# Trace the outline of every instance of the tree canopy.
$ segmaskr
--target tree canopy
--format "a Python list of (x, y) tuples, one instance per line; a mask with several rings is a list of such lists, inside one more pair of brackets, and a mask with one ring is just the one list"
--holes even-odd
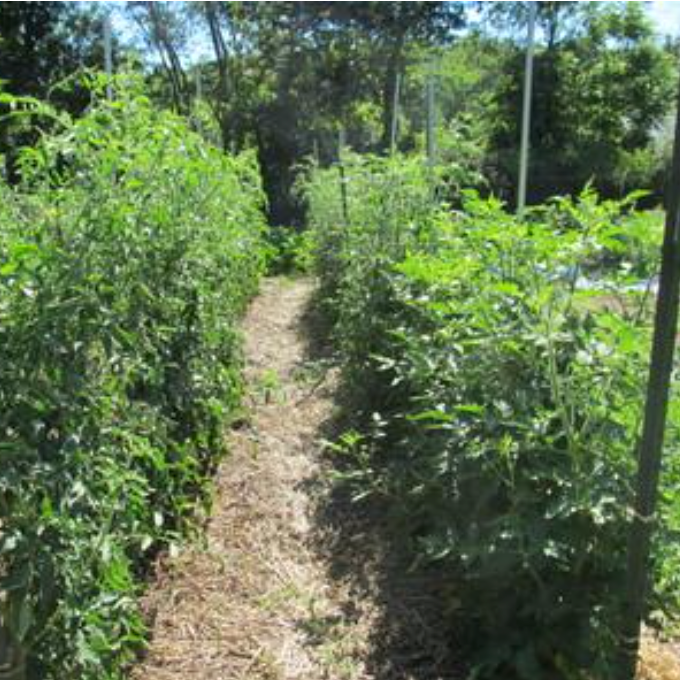
[[(270, 2), (125, 2), (122, 20), (128, 28), (120, 37), (120, 51), (134, 38), (141, 47), (141, 66), (158, 101), (198, 121), (202, 130), (228, 151), (256, 147), (263, 171), (273, 223), (300, 222), (303, 209), (293, 191), (300, 164), (312, 155), (324, 164), (336, 159), (340, 129), (347, 144), (358, 151), (388, 152), (392, 119), (398, 120), (398, 148), (408, 150), (424, 146), (426, 81), (436, 90), (437, 146), (445, 158), (475, 150), (489, 189), (512, 202), (516, 177), (527, 4), (520, 2)], [(552, 194), (577, 192), (588, 180), (613, 196), (639, 185), (660, 197), (666, 152), (664, 125), (671, 108), (678, 50), (672, 42), (663, 43), (655, 33), (640, 2), (540, 2), (537, 9), (538, 26), (531, 140), (530, 199), (537, 200)], [(56, 82), (82, 66), (102, 64), (101, 11), (87, 3), (0, 2), (0, 72), (6, 75), (3, 87), (12, 93), (45, 96)], [(25, 142), (5, 125), (1, 128), (3, 153), (10, 156), (12, 145)], [(69, 105), (73, 111), (86, 104), (71, 91)]]

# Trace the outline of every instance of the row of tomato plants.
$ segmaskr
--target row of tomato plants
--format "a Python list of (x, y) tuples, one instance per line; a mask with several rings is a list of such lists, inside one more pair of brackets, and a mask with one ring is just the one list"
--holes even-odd
[(119, 79), (114, 102), (103, 98), (101, 83), (92, 82), (92, 102), (86, 115), (74, 120), (35, 101), (2, 99), (9, 116), (45, 129), (36, 145), (23, 151), (19, 161), (21, 180), (17, 186), (0, 185), (0, 639), (7, 666), (27, 664), (29, 678), (119, 678), (142, 642), (145, 634), (138, 596), (153, 556), (178, 541), (208, 497), (209, 477), (222, 449), (224, 423), (237, 412), (241, 390), (239, 338), (236, 323), (262, 272), (263, 195), (256, 163), (252, 155), (227, 156), (206, 144), (180, 117), (154, 109), (135, 83)]
[[(522, 220), (506, 211), (500, 202), (452, 187), (449, 177), (418, 159), (347, 156), (341, 168), (310, 169), (305, 185), (321, 298), (331, 318), (359, 426), (339, 441), (352, 463), (346, 477), (361, 498), (372, 492), (388, 503), (417, 566), (439, 576), (442, 610), (451, 614), (452, 627), (463, 618), (469, 633), (475, 678), (611, 678), (623, 592), (626, 540), (650, 334), (650, 313), (661, 226), (658, 215), (633, 211), (634, 196), (622, 202), (602, 201), (592, 192), (531, 209)], [(656, 590), (649, 611), (666, 622), (680, 611), (680, 493), (680, 402), (673, 400), (654, 562)], [(456, 211), (441, 196), (457, 196)]]

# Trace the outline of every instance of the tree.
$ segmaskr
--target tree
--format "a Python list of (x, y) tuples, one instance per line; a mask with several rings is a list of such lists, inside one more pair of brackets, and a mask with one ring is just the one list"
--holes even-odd
[[(555, 50), (562, 42), (575, 39), (584, 27), (582, 19), (585, 9), (582, 3), (571, 1), (564, 2), (546, 1), (536, 2), (536, 26), (539, 37), (543, 35), (547, 50)], [(509, 35), (516, 40), (523, 41), (526, 35), (526, 28), (529, 14), (527, 2), (479, 2), (479, 6), (484, 20), (495, 30)]]
[[(576, 193), (591, 179), (604, 194), (616, 194), (631, 188), (620, 181), (626, 174), (621, 168), (634, 157), (640, 162), (640, 152), (649, 148), (656, 127), (662, 122), (672, 103), (673, 61), (665, 49), (655, 41), (652, 26), (638, 3), (582, 3), (570, 10), (570, 30), (547, 34), (547, 40), (536, 51), (531, 141), (530, 184), (531, 200), (539, 201), (554, 193)], [(524, 62), (523, 50), (517, 45), (502, 68), (507, 74), (496, 91), (492, 113), (495, 121), (492, 139), (493, 154), (502, 173), (497, 179), (511, 195), (515, 184)], [(656, 168), (648, 167), (648, 182), (652, 182)]]
[(455, 2), (345, 2), (341, 3), (325, 3), (332, 6), (331, 12), (341, 24), (355, 30), (370, 47), (370, 60), (372, 68), (380, 74), (383, 118), (382, 149), (388, 148), (394, 107), (397, 76), (403, 76), (405, 70), (408, 50), (418, 45), (440, 45), (449, 43), (454, 39), (456, 30), (465, 25), (465, 9), (463, 3)]
[[(80, 3), (46, 2), (0, 2), (0, 89), (12, 94), (48, 98), (73, 114), (82, 111), (89, 101), (87, 93), (75, 83), (66, 88), (55, 86), (84, 67), (99, 66), (103, 63), (102, 32), (102, 13), (95, 7), (81, 7)], [(0, 153), (5, 159), (5, 172), (11, 180), (14, 176), (14, 162), (16, 147), (30, 143), (35, 137), (35, 132), (24, 128), (16, 129), (9, 120), (1, 120), (0, 125)]]
[(186, 43), (186, 17), (181, 2), (127, 2), (128, 12), (138, 26), (148, 48), (156, 52), (160, 60), (161, 66), (171, 86), (172, 98), (175, 110), (182, 113), (188, 113), (190, 98), (188, 80), (180, 55)]
[[(325, 160), (336, 154), (338, 127), (350, 128), (352, 144), (363, 149), (385, 149), (388, 143), (396, 74), (404, 72), (411, 52), (418, 44), (448, 44), (464, 21), (463, 3), (437, 2), (382, 3), (378, 2), (223, 2), (161, 3), (130, 3), (147, 45), (158, 53), (163, 72), (170, 83), (176, 108), (186, 110), (190, 98), (187, 88), (191, 69), (199, 70), (206, 83), (205, 95), (220, 129), (224, 148), (238, 148), (253, 142), (257, 145), (273, 221), (299, 220), (300, 211), (290, 197), (299, 162), (316, 147)], [(211, 62), (187, 67), (186, 33), (191, 30), (202, 35), (213, 51)], [(362, 128), (360, 109), (380, 101), (380, 133), (376, 140)]]
[(50, 2), (0, 2), (0, 70), (4, 89), (15, 94), (43, 97), (55, 83), (83, 66), (100, 65), (103, 61), (103, 52), (101, 44), (102, 26), (102, 13), (93, 7), (78, 7), (78, 3)]

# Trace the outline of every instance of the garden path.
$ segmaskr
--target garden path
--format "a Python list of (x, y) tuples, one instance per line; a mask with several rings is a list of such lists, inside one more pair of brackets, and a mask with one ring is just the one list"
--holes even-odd
[(441, 680), (458, 677), (458, 673), (442, 671), (443, 641), (433, 634), (425, 612), (428, 593), (408, 576), (384, 578), (386, 561), (372, 516), (370, 525), (346, 499), (336, 498), (324, 453), (323, 438), (330, 435), (337, 409), (337, 375), (322, 344), (315, 343), (310, 302), (315, 284), (308, 278), (265, 279), (260, 295), (253, 302), (243, 324), (248, 392), (246, 421), (229, 434), (229, 454), (217, 472), (212, 512), (202, 538), (160, 562), (145, 604), (152, 627), (151, 648), (131, 675), (134, 680)]

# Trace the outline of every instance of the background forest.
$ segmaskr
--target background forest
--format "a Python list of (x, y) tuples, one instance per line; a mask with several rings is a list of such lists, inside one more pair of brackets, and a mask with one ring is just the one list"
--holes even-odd
[[(103, 60), (102, 24), (106, 12), (113, 12), (115, 67), (142, 71), (157, 102), (191, 115), (197, 129), (230, 152), (255, 147), (263, 173), (272, 224), (302, 224), (304, 208), (292, 190), (301, 163), (314, 155), (323, 166), (336, 158), (340, 130), (349, 146), (360, 152), (384, 152), (390, 144), (390, 128), (395, 102), (398, 107), (398, 148), (406, 152), (425, 145), (425, 84), (432, 78), (437, 112), (437, 147), (441, 161), (462, 159), (479, 167), (480, 190), (494, 193), (513, 204), (516, 179), (526, 17), (525, 3), (503, 2), (135, 2), (121, 3), (1, 2), (0, 7), (0, 69), (2, 89), (13, 94), (43, 97), (78, 114), (89, 99), (68, 81), (80, 67), (101, 67)], [(615, 197), (639, 187), (652, 191), (651, 204), (659, 203), (670, 144), (670, 120), (676, 76), (677, 40), (657, 36), (642, 2), (540, 2), (539, 6), (529, 202), (538, 202), (551, 195), (578, 192), (590, 181), (605, 196)], [(16, 149), (34, 135), (11, 117), (0, 122), (0, 147), (7, 176), (13, 178)]]

